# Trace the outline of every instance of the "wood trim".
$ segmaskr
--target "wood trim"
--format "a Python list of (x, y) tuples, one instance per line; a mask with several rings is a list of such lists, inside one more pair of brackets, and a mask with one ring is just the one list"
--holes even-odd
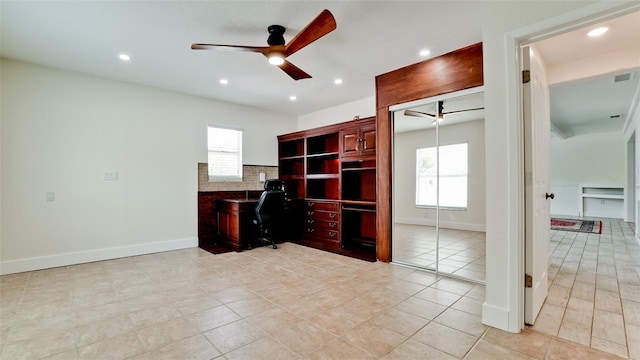
[(389, 107), (395, 105), (479, 86), (483, 86), (483, 70), (482, 43), (477, 43), (441, 56), (392, 71), (376, 77), (377, 137), (377, 233), (376, 256), (379, 261), (387, 262), (391, 261), (392, 200), (391, 196), (392, 182), (392, 138), (393, 132)]
[(376, 107), (380, 108), (452, 92), (483, 85), (482, 43), (478, 43), (435, 58), (411, 65), (380, 75), (376, 76)]
[(376, 232), (377, 236), (376, 251), (376, 256), (379, 261), (386, 262), (391, 262), (391, 256), (391, 181), (392, 173), (391, 169), (392, 163), (391, 159), (392, 153), (392, 138), (393, 130), (388, 107), (377, 108), (377, 128), (376, 149), (377, 179), (376, 184), (377, 188), (376, 207), (377, 212), (376, 221)]

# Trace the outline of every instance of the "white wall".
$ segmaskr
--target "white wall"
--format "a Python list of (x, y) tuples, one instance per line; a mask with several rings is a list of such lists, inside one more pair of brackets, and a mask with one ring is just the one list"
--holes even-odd
[[(440, 146), (459, 143), (468, 143), (468, 208), (464, 210), (440, 210), (439, 219), (440, 226), (446, 228), (477, 231), (485, 231), (485, 164), (484, 121), (481, 120), (439, 127)], [(396, 134), (394, 140), (394, 222), (423, 225), (435, 225), (435, 209), (416, 208), (415, 204), (416, 194), (416, 149), (436, 146), (435, 129), (427, 129)]]
[(376, 112), (375, 96), (372, 96), (319, 111), (299, 116), (298, 121), (298, 130), (305, 130), (332, 124), (353, 120), (355, 116), (359, 116), (361, 118), (375, 116)]
[(625, 186), (626, 170), (626, 144), (622, 133), (601, 133), (577, 136), (564, 139), (552, 138), (551, 143), (551, 191), (556, 195), (551, 204), (551, 215), (566, 215), (579, 216), (581, 185)]
[[(2, 183), (1, 273), (7, 273), (193, 246), (197, 246), (197, 162), (207, 162), (206, 127), (210, 123), (244, 128), (244, 162), (250, 164), (277, 165), (277, 135), (297, 130), (297, 118), (253, 108), (82, 75), (3, 59), (1, 63)], [(118, 181), (102, 180), (104, 170), (118, 170)], [(45, 192), (55, 192), (55, 202), (45, 202)]]

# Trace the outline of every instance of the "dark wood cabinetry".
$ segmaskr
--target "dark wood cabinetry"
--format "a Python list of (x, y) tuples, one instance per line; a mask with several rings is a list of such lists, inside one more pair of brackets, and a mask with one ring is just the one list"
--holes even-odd
[(218, 210), (217, 229), (219, 239), (229, 247), (236, 251), (241, 251), (249, 247), (254, 240), (258, 238), (259, 232), (257, 226), (252, 222), (255, 217), (255, 208), (258, 200), (244, 200), (220, 199), (216, 201), (216, 206)]
[(340, 247), (340, 206), (338, 202), (307, 200), (305, 203), (305, 237), (327, 242), (332, 243), (332, 247)]
[(362, 125), (341, 130), (340, 134), (341, 144), (340, 154), (342, 159), (361, 158), (366, 158), (368, 157), (375, 158), (376, 152), (376, 130), (375, 123), (366, 123)]
[(285, 190), (290, 198), (304, 199), (304, 226), (298, 240), (303, 244), (330, 251), (375, 260), (376, 228), (376, 119), (372, 117), (279, 136), (279, 166), (280, 178), (285, 181)]

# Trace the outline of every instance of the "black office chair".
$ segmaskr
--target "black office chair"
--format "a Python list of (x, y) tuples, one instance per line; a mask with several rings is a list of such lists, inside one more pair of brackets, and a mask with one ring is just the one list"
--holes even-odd
[(283, 181), (278, 179), (270, 179), (265, 181), (264, 186), (265, 191), (261, 195), (255, 209), (256, 218), (253, 222), (260, 227), (259, 241), (265, 241), (272, 244), (273, 248), (277, 250), (277, 246), (273, 238), (274, 235), (278, 235), (281, 231), (281, 224), (285, 209), (285, 194)]

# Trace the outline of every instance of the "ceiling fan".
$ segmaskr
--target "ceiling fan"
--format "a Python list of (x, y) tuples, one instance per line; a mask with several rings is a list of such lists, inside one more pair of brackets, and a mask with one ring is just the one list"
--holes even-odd
[(267, 28), (270, 35), (267, 40), (268, 46), (248, 46), (195, 43), (191, 45), (191, 49), (196, 50), (203, 50), (214, 49), (244, 51), (261, 53), (269, 59), (269, 63), (278, 66), (291, 77), (296, 80), (307, 78), (311, 78), (311, 76), (302, 70), (286, 60), (286, 58), (313, 42), (332, 31), (336, 29), (337, 26), (334, 18), (330, 11), (325, 9), (303, 29), (297, 34), (286, 45), (283, 35), (285, 31), (284, 27), (280, 25), (272, 25)]
[(437, 103), (436, 114), (429, 113), (418, 111), (408, 109), (404, 111), (404, 116), (427, 117), (435, 120), (430, 124), (432, 125), (443, 120), (445, 115), (453, 114), (458, 113), (470, 111), (483, 110), (483, 107), (452, 111), (444, 112), (444, 101), (438, 101)]

